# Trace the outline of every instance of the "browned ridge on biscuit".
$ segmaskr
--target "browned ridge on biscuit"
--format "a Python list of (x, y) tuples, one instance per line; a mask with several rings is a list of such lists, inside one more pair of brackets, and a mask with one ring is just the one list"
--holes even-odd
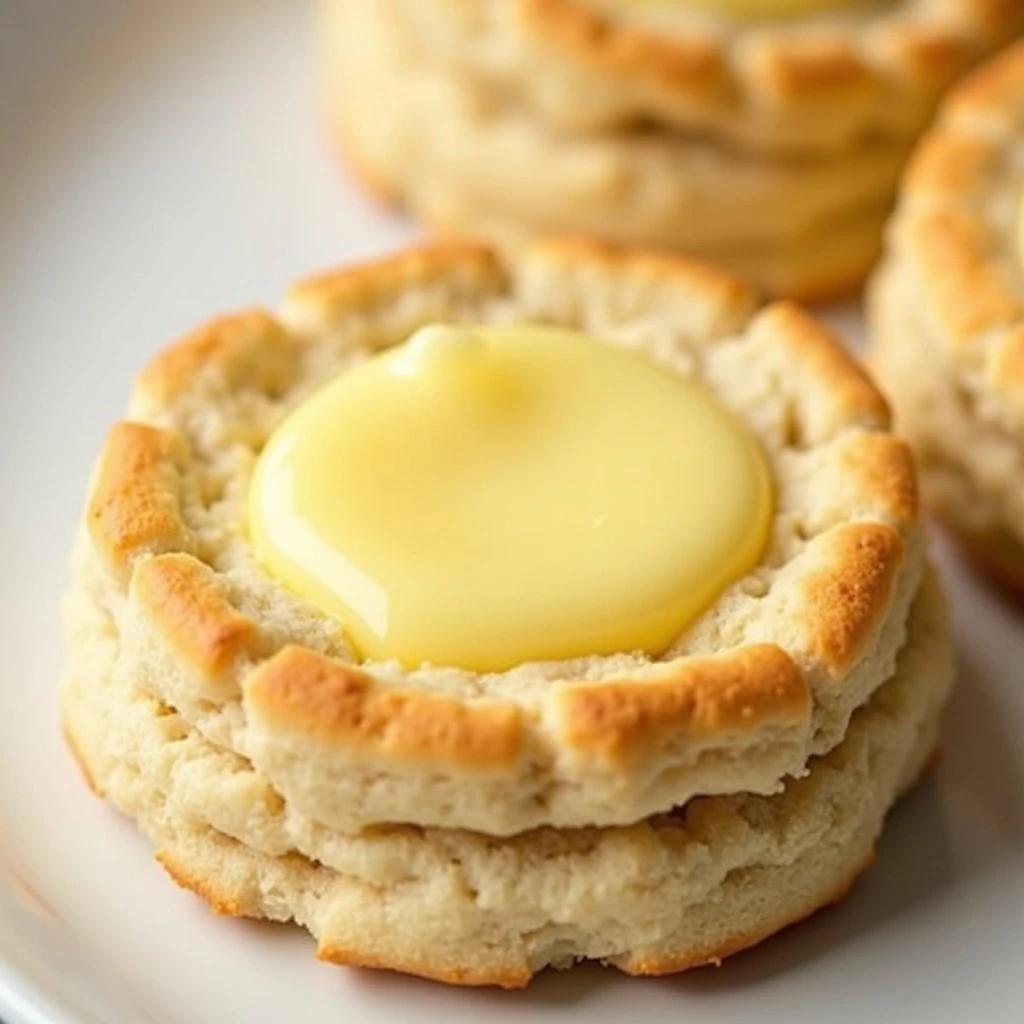
[[(889, 410), (870, 380), (827, 330), (791, 303), (760, 305), (755, 293), (736, 277), (686, 258), (569, 237), (538, 242), (511, 258), (479, 245), (437, 244), (309, 279), (292, 287), (279, 314), (255, 310), (218, 318), (160, 353), (139, 377), (127, 420), (114, 426), (100, 458), (85, 518), (87, 557), (117, 614), (124, 658), (136, 663), (148, 686), (205, 736), (252, 759), (289, 802), (341, 830), (402, 821), (506, 835), (536, 827), (629, 824), (700, 795), (744, 790), (769, 794), (841, 741), (850, 717), (892, 671), (923, 564), (914, 469), (905, 444), (890, 433)], [(508, 320), (510, 313), (526, 321), (576, 326), (616, 345), (623, 336), (679, 372), (695, 375), (748, 423), (772, 463), (778, 511), (762, 565), (729, 589), (661, 659), (632, 654), (529, 666), (481, 676), (452, 667), (409, 669), (354, 661), (340, 625), (265, 574), (245, 537), (247, 483), (261, 445), (296, 402), (359, 355), (395, 344), (424, 322)]]

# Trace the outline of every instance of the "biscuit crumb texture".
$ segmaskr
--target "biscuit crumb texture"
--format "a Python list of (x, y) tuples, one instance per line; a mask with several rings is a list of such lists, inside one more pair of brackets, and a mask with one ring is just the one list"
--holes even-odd
[(848, 10), (787, 21), (740, 21), (678, 6), (655, 12), (647, 5), (599, 5), (588, 0), (498, 0), (470, 5), (444, 0), (320, 0), (322, 35), (335, 134), (350, 163), (374, 193), (406, 205), (413, 214), (443, 234), (486, 237), (510, 249), (547, 232), (575, 232), (677, 250), (714, 261), (754, 281), (768, 293), (808, 301), (825, 301), (856, 291), (876, 259), (902, 166), (946, 86), (1024, 24), (1021, 5), (923, 0), (857, 5)]
[(870, 286), (871, 363), (892, 399), (900, 430), (915, 447), (925, 501), (939, 520), (958, 538), (969, 557), (996, 581), (1018, 595), (1024, 593), (1024, 498), (1018, 483), (1024, 473), (1024, 222), (1021, 203), (1024, 195), (1024, 44), (1015, 44), (974, 72), (952, 93), (911, 161), (898, 207), (891, 224), (886, 255)]
[(854, 716), (843, 742), (775, 796), (734, 795), (693, 800), (685, 809), (626, 828), (539, 830), (501, 839), (457, 830), (385, 827), (350, 836), (330, 830), (293, 808), (245, 758), (212, 745), (169, 707), (117, 669), (119, 639), (115, 623), (79, 584), (67, 598), (73, 666), (61, 685), (64, 726), (69, 743), (96, 790), (137, 821), (169, 875), (221, 914), (297, 922), (315, 935), (319, 957), (340, 964), (394, 969), (455, 984), (521, 987), (539, 970), (594, 958), (632, 974), (661, 974), (719, 961), (842, 896), (871, 860), (874, 844), (893, 800), (919, 775), (937, 744), (939, 715), (952, 681), (952, 659), (943, 600), (935, 582), (929, 579), (917, 600), (895, 673)]
[[(386, 823), (458, 828), (504, 837), (539, 827), (628, 826), (703, 795), (777, 792), (844, 739), (851, 717), (893, 673), (925, 562), (914, 469), (907, 446), (891, 432), (888, 407), (870, 380), (826, 328), (788, 302), (761, 306), (749, 287), (729, 274), (682, 258), (574, 239), (535, 243), (514, 258), (475, 245), (438, 244), (301, 282), (290, 290), (278, 315), (252, 310), (216, 319), (172, 345), (155, 359), (137, 381), (126, 421), (115, 426), (99, 460), (73, 562), (77, 585), (116, 629), (115, 672), (173, 710), (214, 747), (252, 762), (290, 805), (328, 828), (347, 833)], [(685, 633), (657, 658), (635, 652), (516, 666), (507, 672), (479, 674), (448, 666), (403, 667), (357, 659), (338, 623), (264, 572), (246, 536), (248, 489), (261, 448), (283, 418), (314, 390), (365, 357), (436, 321), (472, 324), (545, 323), (582, 330), (607, 343), (641, 352), (672, 372), (701, 383), (747, 425), (770, 464), (776, 498), (772, 533), (757, 567), (725, 589)]]

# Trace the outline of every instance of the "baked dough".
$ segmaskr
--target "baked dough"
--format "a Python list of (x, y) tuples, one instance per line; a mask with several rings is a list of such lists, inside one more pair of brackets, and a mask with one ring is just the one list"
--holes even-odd
[[(924, 563), (914, 473), (906, 445), (889, 433), (888, 409), (871, 383), (825, 329), (790, 304), (761, 308), (747, 286), (723, 273), (676, 258), (563, 239), (532, 245), (510, 260), (484, 248), (449, 245), (427, 248), (299, 284), (290, 291), (278, 315), (256, 310), (214, 321), (160, 354), (137, 381), (128, 419), (114, 426), (96, 470), (75, 562), (80, 585), (114, 622), (118, 638), (115, 672), (170, 706), (211, 743), (251, 760), (290, 805), (326, 826), (346, 832), (390, 821), (509, 835), (539, 826), (629, 825), (704, 793), (772, 793), (843, 739), (850, 718), (892, 674)], [(470, 323), (542, 322), (578, 328), (604, 341), (640, 350), (675, 372), (699, 379), (748, 425), (764, 449), (774, 477), (777, 510), (769, 543), (756, 569), (729, 587), (661, 659), (629, 654), (523, 666), (482, 676), (450, 666), (405, 670), (395, 664), (354, 663), (340, 625), (263, 572), (245, 536), (246, 499), (257, 452), (278, 423), (305, 395), (365, 355), (402, 340), (421, 324), (437, 320)]]
[(847, 11), (772, 23), (740, 21), (674, 6), (595, 4), (580, 0), (512, 0), (477, 4), (457, 0), (321, 0), (334, 124), (344, 150), (373, 189), (407, 204), (416, 215), (444, 234), (481, 235), (513, 247), (532, 235), (566, 230), (685, 251), (745, 275), (769, 293), (818, 300), (844, 294), (859, 284), (879, 253), (881, 232), (905, 158), (943, 87), (972, 60), (1024, 23), (1024, 7), (990, 2), (855, 4)]
[(683, 810), (628, 827), (572, 830), (542, 829), (502, 840), (457, 830), (387, 827), (351, 837), (330, 831), (293, 808), (248, 761), (209, 744), (175, 711), (118, 670), (118, 626), (79, 583), (67, 601), (72, 666), (61, 690), (66, 735), (93, 787), (132, 817), (157, 848), (157, 858), (178, 883), (202, 896), (220, 914), (296, 921), (315, 934), (318, 957), (338, 964), (395, 969), (456, 984), (520, 987), (545, 966), (569, 967), (576, 959), (599, 959), (632, 974), (661, 974), (719, 961), (841, 897), (872, 859), (873, 847), (891, 803), (921, 772), (937, 743), (939, 714), (952, 681), (952, 657), (942, 596), (932, 579), (918, 596), (895, 675), (855, 714), (843, 742), (776, 797), (741, 795), (697, 799)]
[(932, 510), (960, 539), (969, 555), (998, 581), (1020, 593), (1024, 587), (1024, 433), (1024, 247), (1020, 244), (1024, 222), (1024, 45), (1018, 44), (972, 75), (951, 96), (912, 161), (889, 235), (888, 252), (871, 288), (871, 357), (896, 405), (900, 427), (917, 448), (924, 491)]
[(782, 154), (845, 153), (871, 138), (905, 141), (925, 128), (935, 102), (953, 78), (1024, 26), (1024, 10), (1017, 0), (855, 0), (838, 8), (786, 18), (755, 18), (719, 13), (678, 0), (662, 4), (593, 0), (380, 0), (373, 6), (409, 27), (419, 50), (479, 82), (481, 93), (510, 97), (542, 121), (567, 134), (622, 132), (651, 123), (688, 135), (707, 134), (744, 150)]

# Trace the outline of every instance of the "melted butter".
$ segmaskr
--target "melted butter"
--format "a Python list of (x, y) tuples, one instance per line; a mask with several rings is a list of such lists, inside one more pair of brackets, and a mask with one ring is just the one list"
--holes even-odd
[(754, 566), (765, 544), (772, 511), (770, 478), (760, 450), (746, 429), (705, 390), (644, 358), (571, 331), (546, 327), (457, 328), (437, 325), (422, 328), (406, 343), (368, 360), (334, 380), (300, 406), (277, 430), (260, 457), (250, 494), (251, 537), (267, 571), (341, 621), (362, 657), (416, 666), (426, 662), (491, 672), (528, 661), (637, 650), (660, 654), (728, 583)]
[(796, 17), (864, 5), (864, 0), (610, 0), (614, 5), (625, 6), (670, 8), (674, 7), (698, 9), (730, 16), (762, 20), (767, 19)]

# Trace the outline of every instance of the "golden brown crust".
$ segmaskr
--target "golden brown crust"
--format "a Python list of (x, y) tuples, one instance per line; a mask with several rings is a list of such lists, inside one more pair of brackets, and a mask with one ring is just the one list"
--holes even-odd
[(514, 704), (498, 701), (469, 705), (447, 697), (416, 690), (383, 688), (370, 674), (300, 647), (290, 646), (262, 664), (243, 684), (247, 705), (255, 713), (285, 729), (294, 730), (314, 740), (349, 749), (368, 751), (391, 759), (429, 761), (452, 765), (466, 764), (482, 771), (509, 768), (522, 756), (524, 741), (522, 714)]
[(799, 307), (789, 302), (777, 302), (764, 309), (754, 321), (751, 331), (768, 335), (770, 344), (779, 348), (789, 365), (800, 375), (799, 386), (801, 395), (811, 407), (818, 406), (828, 408), (828, 413), (822, 425), (826, 434), (830, 427), (861, 424), (867, 427), (884, 428), (891, 424), (890, 412), (884, 398), (859, 364), (844, 348), (839, 340), (826, 326)]
[[(832, 335), (795, 307), (780, 302), (757, 314), (757, 293), (737, 278), (676, 255), (558, 237), (504, 256), (477, 245), (442, 244), (306, 281), (292, 290), (283, 323), (302, 336), (274, 345), (282, 351), (334, 357), (338, 332), (352, 330), (354, 350), (393, 343), (440, 308), (442, 317), (509, 317), (565, 324), (600, 334), (624, 327), (676, 334), (665, 357), (690, 359), (716, 388), (753, 368), (774, 402), (770, 447), (818, 449), (828, 488), (791, 482), (792, 512), (807, 514), (787, 542), (803, 553), (768, 614), (781, 617), (786, 645), (795, 632), (803, 639), (787, 653), (774, 646), (732, 649), (712, 660), (644, 661), (628, 672), (597, 659), (585, 669), (522, 668), (495, 680), (446, 667), (415, 672), (349, 664), (335, 626), (268, 579), (236, 530), (245, 512), (241, 495), (257, 442), (250, 442), (251, 403), (242, 402), (229, 420), (220, 411), (233, 402), (231, 355), (209, 332), (190, 336), (161, 356), (155, 378), (169, 384), (196, 370), (197, 345), (220, 371), (152, 416), (194, 431), (198, 412), (215, 414), (217, 429), (205, 430), (189, 456), (173, 433), (130, 422), (115, 428), (88, 513), (94, 546), (128, 586), (126, 610), (139, 651), (159, 637), (166, 664), (150, 673), (152, 687), (223, 744), (232, 746), (223, 729), (243, 730), (248, 752), (279, 788), (291, 774), (300, 742), (318, 743), (316, 772), (310, 760), (297, 787), (332, 785), (339, 771), (369, 810), (347, 798), (331, 810), (333, 826), (344, 830), (386, 820), (452, 825), (451, 801), (439, 794), (436, 809), (414, 793), (420, 764), (432, 767), (431, 796), (456, 785), (473, 796), (459, 803), (457, 825), (504, 835), (542, 824), (609, 823), (602, 771), (579, 753), (617, 763), (636, 762), (638, 818), (716, 785), (695, 763), (694, 749), (769, 751), (750, 773), (763, 770), (765, 788), (801, 768), (808, 755), (811, 714), (845, 719), (860, 698), (837, 698), (823, 711), (816, 680), (844, 675), (888, 622), (883, 661), (894, 654), (903, 608), (894, 598), (918, 524), (916, 488), (907, 448), (888, 433), (888, 411), (877, 391)], [(202, 523), (210, 561), (232, 565), (231, 579), (191, 556), (199, 549), (178, 508), (183, 472), (188, 473), (189, 522)], [(267, 630), (235, 609), (227, 594), (244, 594), (247, 608), (269, 608)], [(264, 419), (276, 421), (297, 397), (255, 403)], [(757, 401), (743, 387), (736, 390), (742, 408)], [(760, 728), (780, 740), (767, 748)], [(411, 805), (396, 812), (397, 793)], [(336, 661), (312, 649), (339, 651)], [(757, 641), (776, 639), (769, 629)]]
[(914, 458), (909, 444), (901, 438), (889, 434), (865, 433), (843, 447), (840, 462), (845, 473), (856, 482), (859, 493), (878, 507), (886, 510), (892, 524), (902, 533), (908, 532), (920, 516), (920, 497)]
[(454, 241), (446, 244), (425, 244), (376, 260), (309, 277), (294, 284), (287, 292), (285, 306), (289, 311), (315, 310), (317, 322), (336, 321), (340, 315), (385, 302), (406, 291), (424, 288), (440, 283), (450, 290), (454, 299), (460, 294), (473, 297), (501, 291), (507, 284), (505, 269), (500, 259), (492, 249), (480, 244)]
[(528, 985), (533, 975), (525, 963), (518, 969), (503, 967), (473, 968), (466, 967), (454, 968), (423, 961), (413, 961), (387, 956), (381, 956), (351, 948), (342, 947), (336, 944), (321, 943), (317, 949), (317, 959), (340, 966), (393, 971), (447, 984), (465, 987), (496, 987), (508, 990), (524, 989)]
[(265, 310), (253, 309), (214, 319), (167, 347), (148, 364), (139, 377), (136, 386), (137, 393), (152, 401), (167, 404), (192, 385), (199, 372), (211, 372), (227, 385), (238, 388), (246, 386), (277, 394), (289, 386), (294, 369), (290, 339), (278, 322)]
[[(923, 24), (892, 23), (875, 38), (876, 46), (885, 53), (883, 60), (886, 65), (900, 67), (908, 80), (923, 90), (936, 93), (963, 71), (968, 57), (962, 41), (952, 37), (947, 28)], [(993, 23), (990, 30), (993, 38), (999, 38), (1013, 29), (1013, 23), (1007, 18), (1005, 24)]]
[(888, 611), (906, 555), (906, 543), (892, 527), (877, 523), (852, 523), (837, 527), (824, 536), (821, 546), (826, 549), (821, 568), (806, 579), (802, 588), (803, 607), (814, 610), (809, 635), (811, 652), (836, 676), (844, 672), (862, 655), (865, 647)]
[[(1000, 127), (1005, 128), (1014, 120), (1012, 115), (1021, 111), (1024, 106), (1024, 64), (1020, 55), (1024, 50), (1024, 43), (1016, 43), (989, 60), (986, 64), (971, 73), (957, 87), (946, 103), (944, 116), (956, 122), (972, 121), (979, 115), (993, 116)], [(1004, 6), (1020, 6), (1009, 2)]]
[(905, 189), (916, 196), (926, 197), (930, 194), (941, 196), (957, 195), (963, 198), (984, 194), (987, 180), (998, 157), (998, 151), (990, 139), (964, 134), (947, 128), (939, 127), (923, 138), (908, 165), (905, 175)]
[(173, 852), (167, 849), (160, 849), (155, 854), (155, 858), (168, 875), (179, 887), (192, 893), (205, 901), (213, 912), (221, 916), (240, 918), (250, 916), (241, 900), (236, 896), (221, 893), (209, 880), (188, 869), (178, 861)]
[(557, 695), (557, 706), (562, 723), (561, 738), (570, 749), (616, 764), (630, 763), (674, 736), (701, 738), (722, 733), (741, 734), (772, 724), (787, 725), (810, 719), (811, 697), (802, 674), (791, 658), (776, 645), (756, 645), (708, 659), (689, 659), (672, 665), (670, 673), (654, 679), (610, 681), (566, 687)]
[(181, 438), (170, 432), (139, 423), (124, 421), (112, 427), (100, 459), (86, 513), (86, 524), (93, 544), (109, 571), (120, 578), (126, 578), (133, 562), (140, 555), (177, 551), (192, 552), (196, 547), (195, 539), (181, 517), (179, 503), (181, 483), (178, 465), (183, 456), (184, 444)]
[[(800, 23), (793, 29), (778, 25), (735, 25), (724, 43), (704, 33), (666, 32), (609, 11), (601, 11), (580, 0), (518, 0), (517, 21), (542, 54), (551, 51), (622, 89), (631, 88), (633, 117), (666, 116), (685, 124), (696, 109), (736, 110), (783, 126), (791, 114), (797, 122), (810, 110), (827, 107), (831, 119), (841, 125), (844, 142), (886, 123), (886, 100), (906, 105), (930, 101), (975, 58), (1019, 30), (1024, 22), (1024, 10), (1012, 0), (964, 0), (951, 10), (948, 4), (918, 5), (914, 12), (883, 12), (839, 31), (825, 23)], [(806, 128), (795, 137), (803, 147), (807, 144)], [(789, 140), (783, 129), (778, 143), (785, 147)]]
[[(531, 971), (577, 956), (602, 959), (631, 973), (661, 973), (719, 959), (826, 903), (863, 866), (892, 802), (919, 768), (936, 739), (938, 716), (952, 680), (952, 660), (939, 590), (930, 578), (911, 620), (906, 648), (893, 678), (850, 727), (844, 748), (809, 767), (809, 775), (773, 797), (743, 795), (700, 801), (681, 816), (663, 816), (627, 829), (550, 830), (504, 840), (457, 831), (412, 828), (376, 829), (357, 835), (325, 831), (299, 809), (278, 804), (270, 818), (257, 811), (267, 784), (242, 760), (220, 754), (186, 725), (128, 675), (113, 670), (118, 657), (116, 622), (94, 610), (89, 626), (75, 635), (90, 654), (62, 690), (64, 716), (81, 729), (82, 753), (105, 784), (115, 805), (132, 817), (160, 850), (158, 858), (173, 878), (224, 914), (297, 922), (319, 938), (321, 957), (345, 963), (397, 968), (455, 983), (518, 986)], [(223, 831), (225, 803), (231, 806), (234, 829)], [(831, 820), (826, 843), (821, 841), (822, 820)], [(395, 923), (412, 921), (419, 927), (396, 930)]]
[(911, 292), (908, 301), (920, 301), (954, 372), (969, 370), (997, 392), (1004, 391), (1014, 403), (1019, 402), (1022, 381), (1019, 333), (1024, 325), (1024, 295), (1020, 288), (1018, 239), (1019, 175), (1013, 154), (1024, 128), (1024, 43), (1016, 43), (968, 76), (953, 92), (941, 110), (936, 126), (922, 141), (907, 170), (901, 203), (894, 220), (890, 248)]
[(803, 39), (795, 38), (784, 47), (777, 44), (760, 46), (752, 57), (749, 67), (760, 84), (766, 100), (773, 104), (804, 102), (829, 103), (841, 99), (855, 102), (863, 95), (870, 93), (873, 83), (871, 71), (844, 35), (828, 36), (822, 35)]
[(667, 37), (625, 25), (589, 6), (568, 0), (521, 0), (519, 14), (523, 27), (543, 41), (582, 61), (603, 71), (629, 77), (640, 76), (674, 92), (703, 97), (723, 92), (728, 86), (729, 71), (720, 48), (710, 41), (690, 36)]
[(132, 576), (131, 591), (144, 613), (166, 640), (203, 677), (214, 678), (223, 674), (247, 647), (255, 631), (254, 623), (237, 611), (223, 595), (216, 583), (214, 571), (188, 554), (166, 554), (138, 561)]

